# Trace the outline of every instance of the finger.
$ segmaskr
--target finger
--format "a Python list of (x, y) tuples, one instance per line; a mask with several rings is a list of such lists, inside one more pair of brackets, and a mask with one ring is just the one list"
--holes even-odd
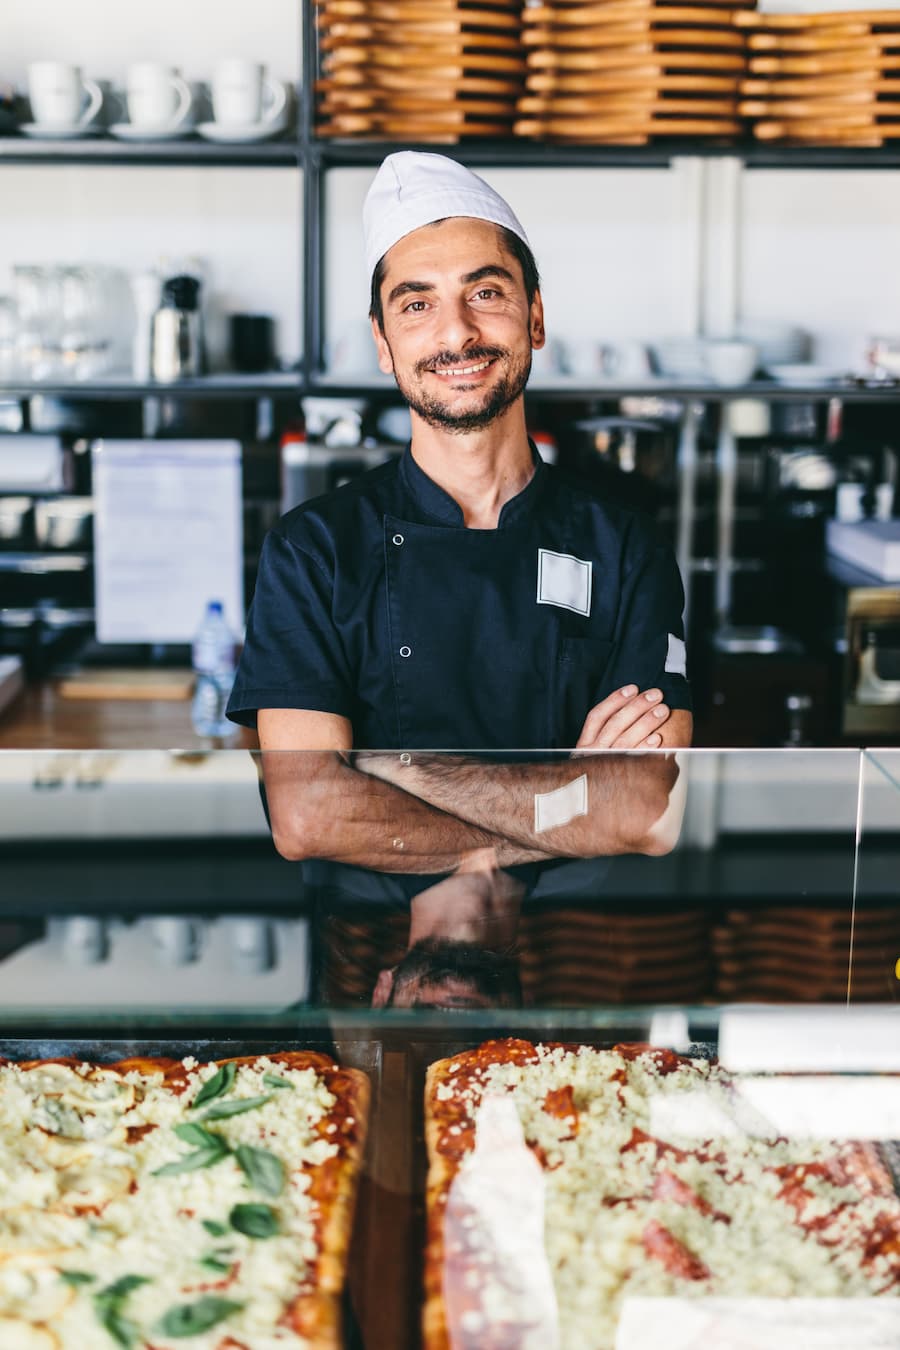
[(643, 744), (649, 736), (658, 733), (670, 715), (670, 710), (666, 704), (658, 704), (648, 711), (616, 739), (613, 748), (622, 749), (634, 748)]
[(609, 717), (638, 695), (637, 685), (628, 685), (616, 691), (596, 705), (588, 712), (575, 748), (582, 748), (591, 744), (602, 729)]
[[(657, 689), (651, 689), (631, 700), (623, 707), (609, 717), (592, 743), (595, 748), (611, 748), (620, 743), (620, 738), (626, 735), (631, 728), (662, 702), (662, 692)], [(644, 732), (640, 739), (644, 739), (654, 724), (651, 720), (648, 731)]]

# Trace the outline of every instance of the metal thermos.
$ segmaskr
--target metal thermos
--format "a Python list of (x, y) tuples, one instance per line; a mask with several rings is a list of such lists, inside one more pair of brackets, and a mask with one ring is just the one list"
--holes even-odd
[(162, 305), (153, 316), (151, 335), (151, 373), (154, 381), (169, 382), (200, 375), (203, 368), (203, 335), (199, 302), (200, 280), (188, 275), (178, 275), (167, 280), (162, 287)]

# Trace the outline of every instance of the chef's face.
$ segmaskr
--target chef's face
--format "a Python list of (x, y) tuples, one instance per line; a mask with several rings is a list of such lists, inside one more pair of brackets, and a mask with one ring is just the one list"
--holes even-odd
[(383, 329), (373, 320), (380, 370), (392, 375), (411, 409), (431, 425), (460, 435), (488, 425), (522, 395), (530, 372), (532, 349), (544, 346), (542, 301), (538, 291), (529, 306), (519, 262), (509, 251), (497, 225), (472, 218), (455, 217), (424, 226), (399, 241), (387, 253), (381, 290), (384, 318)]

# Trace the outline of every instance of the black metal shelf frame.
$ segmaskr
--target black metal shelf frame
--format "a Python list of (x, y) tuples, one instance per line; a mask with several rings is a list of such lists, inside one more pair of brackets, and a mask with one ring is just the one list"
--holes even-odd
[[(373, 381), (368, 377), (336, 379), (315, 371), (303, 377), (299, 372), (263, 377), (217, 376), (183, 380), (171, 384), (134, 382), (126, 378), (90, 382), (0, 383), (0, 400), (22, 400), (42, 396), (77, 401), (182, 401), (293, 400), (308, 395), (339, 398), (366, 397), (378, 403), (388, 403), (402, 398), (393, 380)], [(777, 403), (839, 400), (844, 403), (889, 404), (900, 402), (900, 383), (871, 383), (837, 382), (815, 385), (791, 385), (764, 379), (734, 387), (698, 382), (678, 382), (661, 378), (631, 383), (600, 382), (593, 384), (564, 379), (556, 384), (532, 383), (525, 393), (530, 403), (595, 403), (635, 396), (702, 403), (716, 403), (751, 398)]]

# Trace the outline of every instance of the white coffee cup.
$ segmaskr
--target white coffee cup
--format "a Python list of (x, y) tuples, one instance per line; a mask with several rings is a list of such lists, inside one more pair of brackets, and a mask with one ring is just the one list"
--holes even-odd
[(67, 965), (91, 965), (99, 963), (108, 957), (108, 937), (106, 923), (102, 919), (92, 916), (70, 916), (59, 921), (61, 955)]
[(151, 130), (177, 129), (186, 119), (192, 106), (192, 94), (188, 85), (176, 71), (160, 63), (142, 62), (129, 67), (126, 85), (127, 106), (130, 123), (136, 128)]
[(28, 87), (33, 121), (43, 126), (64, 129), (86, 127), (99, 113), (103, 101), (102, 88), (95, 82), (84, 78), (79, 67), (58, 61), (40, 61), (28, 65)]
[(285, 84), (266, 75), (263, 64), (241, 59), (230, 59), (220, 62), (216, 67), (212, 83), (212, 102), (214, 119), (218, 124), (233, 126), (254, 126), (260, 124), (271, 124), (281, 116), (286, 106), (288, 90)]
[(154, 958), (160, 967), (174, 967), (188, 964), (198, 959), (200, 942), (198, 925), (193, 919), (177, 916), (160, 916), (150, 921)]
[(713, 340), (705, 344), (704, 353), (704, 361), (708, 373), (716, 383), (725, 386), (741, 386), (750, 380), (758, 365), (758, 349), (754, 344), (745, 341), (725, 339), (726, 340)]

